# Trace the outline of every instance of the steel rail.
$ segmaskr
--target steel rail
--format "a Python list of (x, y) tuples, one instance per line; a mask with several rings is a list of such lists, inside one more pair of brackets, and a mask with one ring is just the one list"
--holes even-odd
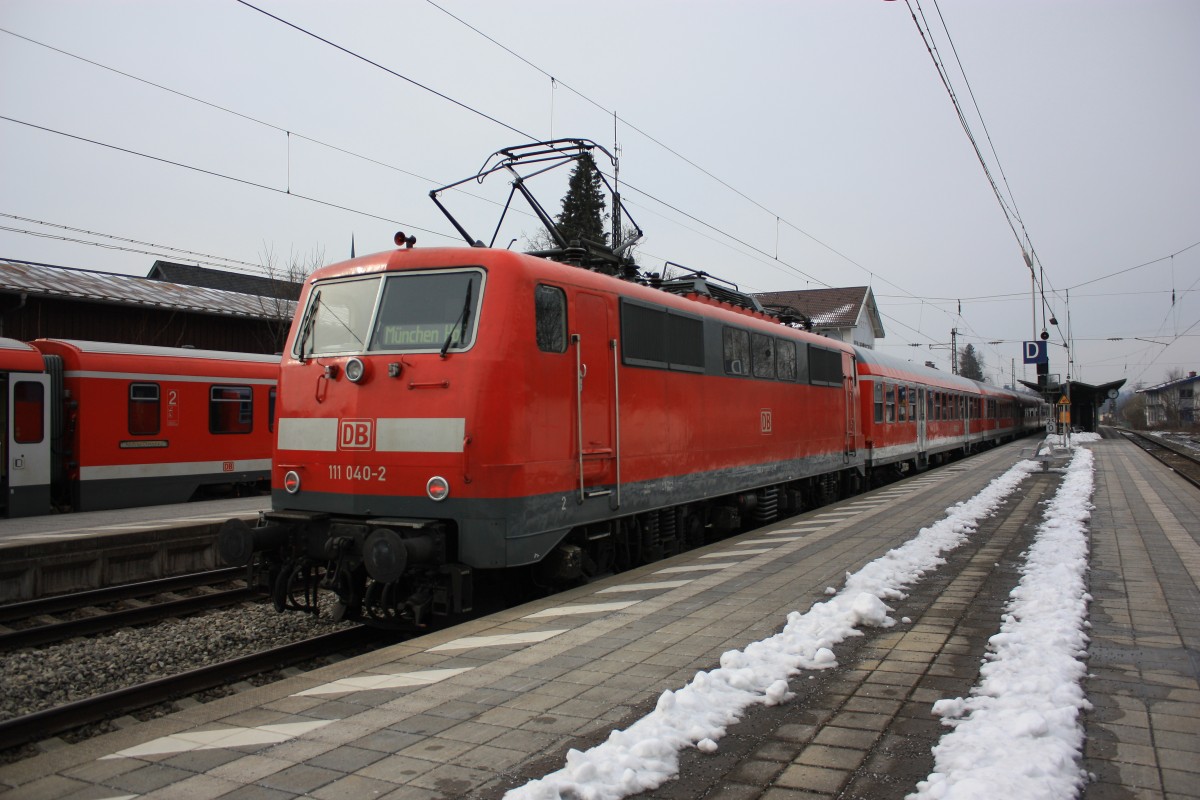
[(1120, 433), (1129, 439), (1136, 439), (1135, 443), (1149, 455), (1165, 465), (1182, 478), (1197, 488), (1200, 488), (1200, 459), (1169, 442), (1131, 430), (1119, 428)]
[(106, 693), (31, 714), (0, 721), (0, 749), (7, 749), (38, 741), (68, 730), (132, 712), (145, 707), (239, 680), (251, 675), (270, 671), (291, 664), (379, 640), (379, 632), (358, 626), (223, 662)]
[(96, 634), (130, 626), (157, 622), (167, 618), (183, 616), (215, 608), (232, 605), (262, 594), (259, 590), (244, 587), (221, 592), (115, 611), (0, 633), (0, 653), (22, 648), (50, 644), (76, 637)]
[(59, 613), (80, 608), (215, 583), (239, 579), (246, 575), (245, 567), (233, 567), (152, 580), (118, 585), (80, 592), (0, 605), (0, 623), (42, 615)]

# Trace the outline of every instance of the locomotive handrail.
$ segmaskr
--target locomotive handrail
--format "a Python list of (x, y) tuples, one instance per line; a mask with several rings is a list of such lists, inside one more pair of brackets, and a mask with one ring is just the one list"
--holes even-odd
[(621, 436), (620, 413), (619, 374), (619, 360), (617, 339), (610, 339), (610, 348), (613, 354), (614, 400), (615, 435), (615, 491), (616, 509), (620, 509), (621, 503)]
[(576, 383), (577, 387), (576, 398), (577, 441), (579, 478), (579, 496), (578, 503), (583, 505), (585, 498), (583, 431), (582, 398), (583, 382), (585, 374), (581, 359), (581, 337), (577, 332), (570, 336), (575, 349)]

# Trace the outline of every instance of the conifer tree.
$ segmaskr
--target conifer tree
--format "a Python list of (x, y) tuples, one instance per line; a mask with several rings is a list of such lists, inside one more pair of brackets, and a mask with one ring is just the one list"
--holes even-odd
[(577, 161), (570, 175), (567, 192), (562, 201), (562, 210), (557, 219), (559, 229), (568, 243), (574, 240), (584, 240), (607, 245), (608, 235), (605, 231), (605, 221), (608, 217), (602, 178), (590, 153), (585, 152)]
[(983, 370), (983, 363), (972, 344), (967, 344), (960, 354), (959, 374), (964, 377), (979, 381), (984, 381)]

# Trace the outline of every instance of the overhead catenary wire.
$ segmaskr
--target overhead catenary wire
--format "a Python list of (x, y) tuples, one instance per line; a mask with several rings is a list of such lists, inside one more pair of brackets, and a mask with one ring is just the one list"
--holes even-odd
[[(826, 250), (860, 269), (873, 280), (878, 279), (915, 299), (921, 299), (906, 289), (869, 269), (842, 252), (814, 236), (793, 222), (785, 218), (662, 141), (562, 80), (559, 76), (551, 73), (461, 17), (451, 12), (433, 0), (426, 0), (427, 3), (490, 42), (550, 80), (553, 87), (561, 86), (607, 115), (611, 115), (624, 125), (745, 200), (775, 219), (777, 227), (781, 223), (798, 232)], [(722, 232), (722, 235), (728, 236), (770, 259), (777, 261), (806, 279), (821, 286), (830, 287), (828, 283), (812, 276), (778, 258), (778, 245), (774, 254)], [(671, 205), (649, 193), (625, 182), (627, 186), (702, 225), (720, 230)], [(881, 315), (915, 332), (922, 338), (929, 339), (928, 335), (918, 329), (912, 328), (887, 315)]]
[[(216, 103), (198, 98), (163, 85), (99, 63), (51, 46), (38, 41), (4, 29), (0, 30), (23, 39), (31, 43), (48, 48), (69, 57), (76, 58), (99, 68), (105, 69), (131, 79), (136, 80), (208, 106), (266, 126), (284, 133), (289, 137), (295, 135), (317, 144), (358, 158), (362, 158), (373, 163), (410, 175), (419, 179), (429, 181), (429, 179), (398, 167), (345, 149), (289, 130), (285, 128), (236, 111)], [(482, 112), (437, 90), (413, 80), (402, 74), (312, 32), (302, 27), (261, 9), (243, 0), (238, 0), (238, 2), (298, 31), (299, 31), (343, 52), (415, 85), (445, 100), (452, 102), (461, 107), (484, 117), (528, 138), (532, 138), (515, 127)], [(666, 202), (659, 197), (636, 187), (630, 187), (635, 190), (641, 192), (648, 198), (663, 205), (676, 213), (686, 216), (693, 220), (737, 241), (745, 246), (774, 259), (779, 264), (810, 281), (823, 285), (828, 285), (788, 263), (772, 256), (765, 251), (718, 228), (702, 221), (670, 203)], [(765, 207), (728, 183), (689, 159), (659, 140), (649, 135), (633, 124), (623, 120), (626, 125), (683, 160), (690, 165), (717, 181), (730, 190), (762, 209), (769, 212)], [(821, 241), (790, 221), (780, 218), (781, 222), (803, 234), (835, 254), (858, 267), (869, 275), (893, 286), (912, 297), (917, 298), (902, 287), (876, 274), (839, 251)], [(919, 338), (929, 338), (924, 332), (903, 324), (888, 315), (883, 315), (891, 320), (904, 327), (914, 331)], [(356, 213), (364, 213), (333, 204), (327, 204), (334, 207), (341, 208)], [(321, 203), (325, 202), (317, 199), (296, 195), (302, 198)], [(571, 87), (564, 84), (566, 88), (582, 97), (585, 97)], [(595, 103), (589, 98), (585, 98), (599, 108), (603, 107)], [(517, 57), (521, 57), (507, 48), (503, 48)], [(223, 176), (235, 180), (242, 180), (232, 176)], [(539, 70), (532, 62), (522, 59)], [(425, 230), (415, 226), (408, 226), (418, 230)], [(176, 165), (191, 168), (186, 165), (177, 163)], [(275, 190), (274, 187), (262, 187)], [(614, 111), (613, 117), (618, 118)], [(486, 35), (473, 28), (482, 35)], [(504, 47), (497, 42), (498, 46)]]
[[(1010, 228), (1020, 248), (1035, 288), (1040, 296), (1043, 314), (1043, 329), (1045, 329), (1046, 310), (1049, 304), (1045, 290), (1046, 279), (1044, 270), (1024, 223), (1018, 212), (1010, 188), (1008, 197), (1001, 191), (982, 151), (956, 93), (948, 72), (942, 60), (930, 27), (918, 0), (906, 0), (910, 15), (934, 64), (939, 77), (950, 98), (956, 114)], [(968, 86), (968, 91), (975, 106), (976, 113), (986, 133), (986, 125), (960, 59), (958, 62), (959, 70)], [(957, 61), (957, 51), (936, 1), (932, 0), (942, 22), (943, 29)], [(999, 170), (1003, 176), (999, 157), (988, 133), (988, 139)], [(1064, 347), (1067, 343), (1060, 329), (1058, 333)], [(1055, 314), (1051, 308), (1050, 318), (1056, 318)], [(1018, 224), (1025, 238), (1017, 230)], [(1003, 179), (1008, 188), (1007, 178)]]
[(453, 240), (458, 238), (447, 233), (436, 231), (373, 213), (249, 180), (127, 148), (6, 116), (0, 114), (0, 120), (6, 121), (63, 137), (203, 174), (247, 186), (303, 200), (327, 207), (401, 226), (405, 228)]
[[(703, 170), (703, 168), (693, 162), (688, 161), (690, 162), (687, 163), (692, 163), (692, 165), (709, 175), (713, 177), (714, 179), (719, 181), (728, 188), (733, 191), (737, 192), (740, 196), (745, 197), (749, 202), (753, 202), (755, 201), (742, 193), (737, 191), (734, 187), (730, 186), (723, 181), (722, 181), (714, 175), (713, 175), (706, 170)], [(877, 278), (882, 281), (889, 284), (892, 282), (885, 280), (887, 279), (880, 276), (876, 276), (875, 273), (860, 264), (858, 264), (847, 257), (840, 253), (838, 253), (838, 255), (846, 259), (860, 268), (864, 270), (863, 271), (872, 276), (872, 280)], [(737, 239), (737, 242), (738, 241), (745, 245), (745, 246), (753, 248), (758, 252), (764, 254), (764, 256), (768, 258), (769, 259), (773, 259), (778, 260), (774, 257), (778, 254), (772, 254), (768, 253), (764, 250), (761, 248), (754, 248), (754, 247), (753, 243), (752, 245), (749, 241), (740, 240), (742, 239)], [(809, 234), (793, 224), (786, 220), (782, 220), (782, 223), (794, 228), (803, 234), (807, 236), (809, 236)], [(667, 208), (669, 208), (676, 213), (682, 213), (686, 214), (686, 212), (682, 212), (682, 209), (678, 208), (675, 206), (668, 203), (663, 205)], [(657, 203), (661, 203), (662, 202), (659, 197), (649, 193), (645, 193), (647, 198)], [(707, 225), (707, 223), (705, 223), (698, 219), (697, 217), (689, 215), (691, 219), (697, 222), (697, 224), (704, 225), (708, 226)], [(382, 162), (375, 162), (380, 164), (382, 164), (381, 165), (391, 169), (399, 169), (393, 165), (385, 164)], [(927, 338), (927, 334), (919, 330), (916, 330), (917, 334), (923, 338)], [(630, 127), (637, 130), (644, 135), (645, 134), (634, 126), (625, 121), (626, 124)], [(804, 276), (808, 279), (812, 279), (812, 276), (807, 275), (807, 273), (800, 272), (799, 274), (803, 275)], [(244, 3), (244, 2), (241, 4), (249, 6), (252, 8), (256, 8), (254, 9), (262, 11), (256, 7), (253, 6), (249, 3)], [(918, 300), (921, 299), (914, 295), (910, 294), (912, 293), (908, 293), (909, 296), (914, 298), (914, 299)], [(434, 93), (444, 97), (447, 99), (452, 99), (435, 91), (434, 92)], [(420, 178), (424, 180), (428, 180), (420, 177), (422, 176), (415, 175), (415, 173), (407, 173), (419, 178)], [(821, 285), (829, 285), (821, 281), (813, 281)], [(761, 208), (765, 209), (765, 206), (761, 206), (761, 204), (759, 204), (755, 203), (755, 205)], [(943, 313), (950, 313), (943, 310), (945, 309), (937, 309)], [(318, 142), (321, 144), (332, 147), (332, 145), (328, 145), (327, 143), (322, 143)], [(832, 248), (829, 248), (831, 251), (837, 253), (837, 251)], [(566, 87), (564, 83), (564, 87), (569, 89), (571, 91), (575, 91), (572, 89), (569, 88), (571, 87)], [(901, 289), (901, 291), (906, 291), (901, 287), (897, 286), (897, 288)], [(363, 157), (358, 154), (351, 154), (359, 157)], [(370, 61), (369, 59), (364, 59), (367, 60), (369, 64), (370, 63), (375, 63)], [(407, 172), (406, 170), (400, 169), (401, 172)], [(280, 128), (277, 129), (281, 130), (281, 131), (286, 129)], [(1003, 176), (1003, 172), (1001, 169), (1001, 176)], [(269, 14), (266, 16), (273, 16), (271, 17), (275, 16)], [(358, 54), (350, 53), (353, 55), (357, 55)], [(464, 105), (466, 104), (461, 104), (465, 107), (468, 107)], [(333, 149), (342, 149), (340, 148), (336, 148), (336, 147)], [(896, 284), (892, 284), (890, 285), (896, 286)], [(730, 237), (732, 239), (737, 237)], [(437, 5), (435, 4), (431, 4), (435, 6)], [(326, 41), (323, 38), (322, 41)], [(398, 77), (404, 77), (402, 75)], [(516, 56), (515, 52), (513, 55)], [(450, 238), (455, 238), (453, 237), (447, 237)], [(309, 199), (307, 198), (302, 198), (305, 199)], [(320, 38), (322, 37), (318, 37), (316, 38)], [(342, 48), (340, 49), (344, 49), (346, 48)], [(426, 88), (424, 87), (422, 86), (422, 88)], [(236, 113), (238, 112), (234, 112), (232, 113)], [(274, 126), (272, 127), (276, 127), (278, 126)], [(400, 223), (398, 224), (402, 224), (404, 223)], [(789, 267), (792, 265), (788, 265)], [(408, 80), (407, 78), (404, 79)], [(265, 13), (267, 12), (262, 12)], [(887, 316), (889, 315), (884, 315)], [(912, 329), (915, 330), (917, 329)]]

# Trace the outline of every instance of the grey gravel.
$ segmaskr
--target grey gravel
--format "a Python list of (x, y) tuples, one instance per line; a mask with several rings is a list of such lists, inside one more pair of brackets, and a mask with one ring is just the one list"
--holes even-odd
[(336, 630), (349, 624), (298, 613), (279, 614), (269, 605), (254, 604), (235, 607), (153, 625), (121, 630), (102, 636), (77, 639), (51, 647), (26, 649), (0, 656), (0, 719), (7, 719), (256, 652)]

